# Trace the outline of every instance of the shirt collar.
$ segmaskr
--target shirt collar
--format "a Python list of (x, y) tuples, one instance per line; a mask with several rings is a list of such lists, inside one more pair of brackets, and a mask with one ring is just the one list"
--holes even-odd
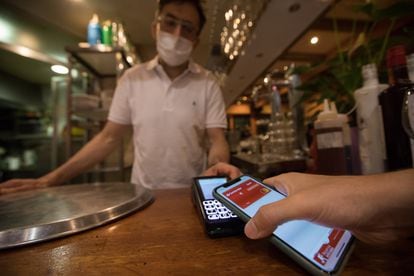
[[(187, 70), (195, 74), (197, 74), (201, 73), (201, 69), (199, 65), (195, 63), (191, 58), (189, 61), (189, 62)], [(146, 68), (148, 70), (153, 70), (158, 67), (156, 66), (161, 66), (159, 63), (159, 59), (158, 54), (157, 56), (148, 62)]]

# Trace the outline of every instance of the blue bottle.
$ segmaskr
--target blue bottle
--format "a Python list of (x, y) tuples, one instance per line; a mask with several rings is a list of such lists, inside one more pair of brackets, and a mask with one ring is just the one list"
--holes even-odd
[(92, 18), (89, 22), (87, 30), (87, 38), (88, 42), (91, 46), (95, 45), (100, 44), (102, 40), (101, 35), (101, 27), (99, 23), (99, 19), (97, 14), (94, 14)]

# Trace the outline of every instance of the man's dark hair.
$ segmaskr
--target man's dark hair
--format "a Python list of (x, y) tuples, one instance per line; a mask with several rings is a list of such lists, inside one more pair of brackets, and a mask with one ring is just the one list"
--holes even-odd
[(187, 3), (191, 5), (193, 5), (197, 12), (199, 17), (199, 25), (200, 23), (198, 34), (201, 33), (202, 30), (206, 21), (206, 19), (202, 5), (200, 0), (159, 0), (158, 3), (158, 14), (160, 14), (165, 5), (173, 3), (182, 4)]

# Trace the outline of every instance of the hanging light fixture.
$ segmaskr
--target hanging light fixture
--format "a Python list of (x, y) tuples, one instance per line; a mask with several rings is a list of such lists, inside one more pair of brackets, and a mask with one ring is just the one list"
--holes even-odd
[(243, 53), (242, 49), (249, 38), (255, 24), (254, 23), (267, 2), (267, 0), (254, 1), (242, 0), (234, 0), (224, 14), (225, 24), (222, 29), (220, 37), (220, 41), (224, 54), (231, 60), (233, 60)]

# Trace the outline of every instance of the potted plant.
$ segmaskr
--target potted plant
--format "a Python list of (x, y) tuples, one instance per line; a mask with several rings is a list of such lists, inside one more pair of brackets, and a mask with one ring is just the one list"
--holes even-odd
[[(406, 45), (411, 49), (414, 44), (414, 28), (412, 28), (414, 11), (414, 3), (406, 1), (398, 1), (398, 2), (384, 9), (380, 9), (373, 3), (355, 6), (355, 11), (368, 15), (372, 19), (367, 23), (362, 32), (358, 33), (354, 30), (352, 34), (353, 42), (350, 47), (345, 49), (337, 42), (337, 54), (331, 59), (327, 61), (309, 66), (296, 68), (294, 73), (302, 75), (302, 85), (297, 88), (304, 92), (300, 102), (321, 104), (325, 98), (336, 102), (338, 112), (343, 113), (351, 114), (355, 106), (354, 91), (362, 85), (361, 69), (363, 65), (373, 63), (377, 65), (379, 75), (381, 82), (387, 82), (386, 66), (384, 66), (384, 56), (386, 51), (389, 46), (402, 43)], [(313, 120), (319, 111), (319, 109), (314, 109), (309, 119)], [(335, 19), (332, 27), (337, 35), (339, 31)]]

